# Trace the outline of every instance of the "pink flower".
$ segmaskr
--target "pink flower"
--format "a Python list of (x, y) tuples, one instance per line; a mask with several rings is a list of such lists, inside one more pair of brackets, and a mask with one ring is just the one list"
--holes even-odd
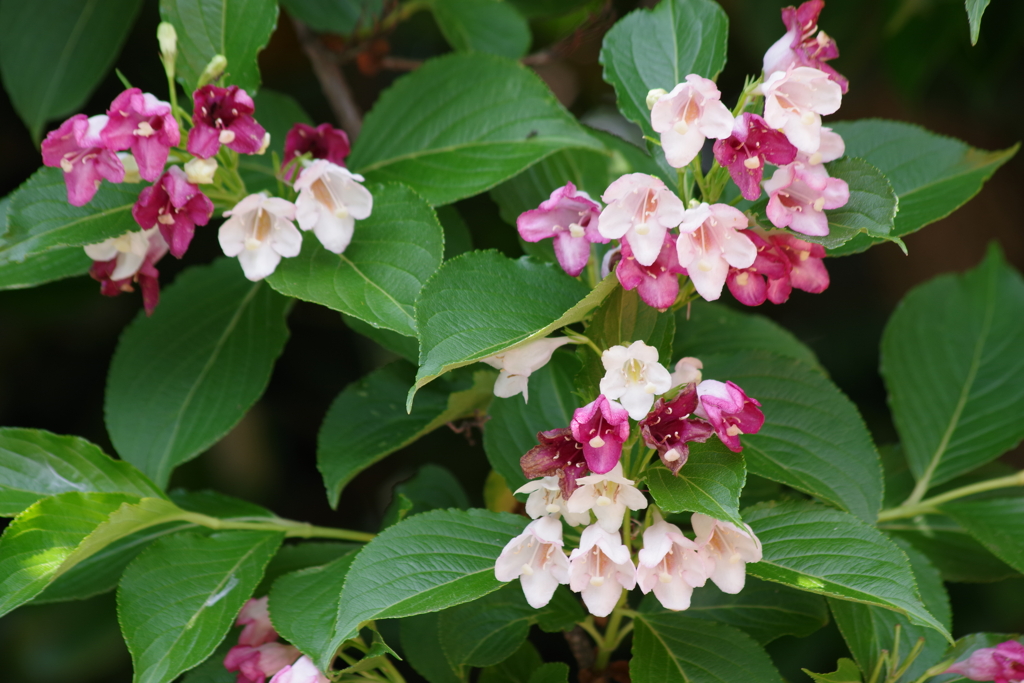
[(828, 219), (823, 210), (840, 208), (849, 201), (849, 189), (846, 182), (838, 178), (830, 178), (823, 165), (810, 166), (799, 160), (791, 164), (778, 168), (770, 179), (763, 184), (769, 195), (766, 214), (772, 224), (779, 228), (788, 227), (794, 231), (813, 236), (829, 235)]
[(638, 553), (637, 582), (643, 593), (653, 592), (665, 609), (678, 610), (689, 609), (693, 588), (704, 586), (708, 577), (703, 559), (699, 556), (697, 544), (684, 536), (678, 527), (664, 521), (659, 513), (655, 512), (655, 523), (645, 530), (643, 536), (643, 547)]
[(299, 650), (295, 647), (277, 642), (268, 642), (256, 647), (245, 645), (239, 645), (230, 649), (225, 658), (224, 665), (227, 671), (239, 671), (236, 683), (264, 683), (268, 676), (273, 676), (285, 667), (293, 663), (300, 655)]
[(109, 119), (104, 115), (88, 118), (82, 113), (68, 119), (56, 130), (50, 132), (42, 143), (41, 148), (44, 165), (61, 168), (64, 173), (69, 203), (75, 206), (82, 206), (91, 201), (103, 179), (116, 183), (123, 182), (125, 174), (124, 166), (113, 150), (107, 148), (101, 134)]
[(246, 154), (255, 154), (263, 147), (266, 130), (251, 117), (254, 112), (254, 104), (250, 96), (237, 86), (223, 88), (207, 84), (193, 93), (194, 104), (193, 121), (194, 126), (188, 136), (187, 152), (204, 159), (216, 155), (222, 144), (239, 153)]
[(777, 304), (783, 303), (788, 299), (791, 288), (789, 281), (791, 266), (788, 258), (771, 242), (764, 239), (757, 232), (749, 231), (748, 236), (757, 248), (757, 257), (752, 265), (745, 269), (730, 268), (727, 278), (727, 283), (730, 291), (737, 300), (748, 306), (759, 306), (767, 299)]
[(660, 179), (646, 174), (635, 173), (622, 176), (612, 183), (601, 197), (607, 205), (600, 215), (598, 227), (601, 236), (610, 239), (623, 239), (628, 242), (634, 256), (641, 265), (649, 266), (654, 263), (661, 251), (668, 229), (676, 227), (682, 218), (684, 210), (682, 202), (676, 194), (668, 189)]
[(563, 270), (571, 276), (576, 277), (583, 271), (590, 258), (590, 243), (606, 243), (610, 241), (598, 231), (598, 218), (602, 208), (584, 192), (579, 192), (571, 181), (564, 186), (554, 190), (548, 199), (543, 201), (538, 208), (524, 212), (517, 218), (517, 227), (520, 235), (526, 242), (538, 242), (543, 239), (553, 238), (555, 254)]
[(824, 6), (824, 0), (809, 0), (796, 8), (791, 6), (782, 9), (782, 19), (787, 29), (787, 33), (769, 48), (764, 57), (763, 70), (766, 77), (777, 71), (784, 71), (793, 66), (807, 66), (824, 71), (840, 86), (844, 95), (848, 89), (848, 80), (824, 62), (839, 57), (838, 48), (834, 40), (823, 31), (818, 30), (818, 18)]
[(688, 442), (706, 442), (714, 432), (713, 427), (707, 422), (692, 416), (698, 405), (696, 384), (690, 382), (680, 394), (671, 400), (660, 399), (656, 402), (651, 413), (639, 423), (643, 440), (649, 448), (656, 449), (662, 462), (676, 476), (688, 458)]
[(652, 107), (651, 118), (653, 129), (661, 134), (661, 142), (668, 163), (675, 168), (686, 166), (696, 157), (707, 138), (725, 138), (730, 135), (733, 125), (732, 113), (720, 101), (721, 95), (714, 82), (691, 73), (686, 78), (686, 82), (678, 84), (671, 92), (658, 98)]
[(816, 152), (810, 154), (798, 153), (796, 157), (796, 161), (800, 161), (810, 166), (815, 166), (841, 158), (845, 153), (845, 143), (841, 136), (837, 133), (833, 132), (831, 128), (826, 127), (822, 127), (820, 131), (820, 144)]
[(680, 265), (685, 268), (698, 293), (708, 301), (717, 300), (721, 295), (730, 267), (746, 268), (753, 264), (757, 254), (756, 248), (751, 240), (739, 231), (747, 227), (748, 219), (741, 211), (725, 204), (703, 205), (687, 210), (679, 227), (680, 233), (677, 243), (677, 254)]
[(521, 534), (508, 542), (497, 559), (495, 566), (495, 578), (499, 581), (510, 581), (519, 577), (525, 597), (532, 607), (541, 608), (548, 604), (559, 584), (569, 583), (569, 561), (563, 551), (562, 526), (558, 516), (544, 516), (531, 522)]
[(830, 285), (830, 278), (822, 260), (826, 255), (825, 248), (821, 245), (810, 243), (788, 234), (775, 234), (770, 237), (771, 241), (781, 253), (785, 255), (791, 267), (789, 274), (789, 281), (793, 287), (809, 293), (821, 293)]
[(483, 359), (480, 361), (500, 370), (499, 375), (494, 384), (494, 395), (503, 398), (508, 398), (523, 393), (524, 402), (528, 402), (528, 377), (549, 362), (555, 350), (571, 341), (566, 337), (550, 337), (537, 340)]
[(320, 672), (308, 657), (302, 656), (294, 663), (283, 668), (270, 679), (270, 683), (330, 683), (329, 679)]
[(790, 163), (795, 159), (797, 151), (782, 132), (770, 128), (762, 117), (751, 113), (745, 113), (736, 118), (732, 133), (729, 137), (715, 142), (714, 147), (714, 154), (720, 165), (728, 169), (731, 177), (739, 188), (743, 197), (749, 200), (756, 200), (761, 194), (760, 184), (763, 176), (765, 161), (778, 166)]
[(281, 198), (269, 197), (263, 192), (245, 198), (223, 215), (230, 218), (221, 225), (218, 234), (218, 239), (223, 252), (228, 256), (237, 256), (246, 277), (252, 281), (258, 281), (272, 274), (282, 258), (297, 256), (301, 250), (302, 238), (293, 221), (295, 217), (295, 205)]
[(1024, 680), (1024, 645), (1017, 641), (1011, 640), (999, 644), (993, 648), (982, 648), (973, 652), (968, 659), (957, 662), (948, 668), (944, 673), (955, 673), (976, 681), (995, 681), (995, 683), (1019, 683)]
[[(328, 122), (315, 127), (302, 123), (296, 123), (285, 137), (283, 165), (287, 165), (291, 160), (300, 155), (310, 153), (313, 159), (324, 159), (339, 166), (343, 166), (350, 151), (350, 144), (348, 136), (343, 130), (332, 127)], [(289, 179), (295, 169), (289, 172)]]
[(620, 459), (624, 441), (629, 437), (629, 415), (625, 409), (602, 394), (595, 401), (575, 411), (570, 428), (575, 439), (583, 445), (583, 452), (589, 469), (596, 474), (603, 474), (613, 469)]
[(686, 271), (678, 264), (676, 237), (671, 233), (667, 233), (660, 252), (655, 261), (650, 266), (644, 266), (637, 261), (628, 243), (622, 242), (621, 258), (616, 269), (616, 274), (624, 289), (629, 290), (637, 289), (641, 299), (651, 307), (664, 311), (674, 304), (679, 292), (679, 280), (678, 275)]
[(623, 524), (626, 507), (634, 511), (647, 508), (648, 502), (644, 495), (635, 486), (635, 481), (624, 478), (621, 462), (616, 464), (609, 472), (601, 474), (592, 474), (578, 479), (579, 487), (566, 502), (567, 510), (572, 513), (582, 513), (592, 509), (600, 527), (609, 533), (616, 532)]
[(572, 591), (580, 593), (587, 608), (593, 616), (604, 617), (611, 613), (617, 603), (623, 589), (631, 590), (636, 584), (636, 570), (631, 560), (628, 548), (622, 543), (618, 533), (611, 533), (596, 524), (586, 528), (581, 535), (579, 547), (570, 554), (569, 584)]
[(269, 617), (268, 606), (269, 597), (265, 596), (261, 598), (250, 598), (243, 606), (235, 622), (235, 626), (244, 626), (238, 640), (239, 645), (244, 645), (256, 647), (275, 640), (278, 636), (272, 625)]
[(167, 161), (169, 149), (179, 144), (180, 140), (178, 125), (172, 113), (170, 104), (159, 100), (152, 94), (143, 92), (135, 87), (123, 92), (114, 99), (107, 112), (109, 122), (100, 134), (108, 149), (120, 151), (130, 149), (137, 162), (141, 178), (153, 182), (159, 177)]
[(759, 88), (765, 99), (764, 119), (771, 128), (782, 130), (788, 139), (799, 151), (812, 154), (820, 147), (821, 116), (831, 114), (838, 110), (841, 103), (842, 91), (839, 85), (830, 79), (826, 72), (808, 67), (795, 67), (785, 71), (775, 71)]
[(127, 234), (85, 247), (85, 253), (95, 261), (89, 271), (90, 276), (101, 283), (101, 295), (113, 297), (123, 292), (133, 292), (132, 282), (137, 282), (142, 290), (143, 302), (147, 315), (151, 315), (159, 302), (159, 273), (154, 265), (167, 253), (168, 247), (158, 230), (151, 229)]
[(733, 523), (717, 520), (701, 513), (694, 513), (691, 519), (691, 524), (696, 534), (696, 542), (708, 576), (724, 593), (735, 594), (741, 591), (745, 583), (745, 565), (749, 562), (759, 562), (762, 558), (761, 544), (748, 525), (742, 529)]
[(214, 208), (212, 201), (201, 192), (197, 185), (188, 182), (186, 175), (178, 166), (171, 166), (155, 185), (143, 189), (132, 210), (133, 217), (140, 226), (146, 229), (157, 227), (169, 245), (171, 254), (179, 258), (185, 253), (192, 239), (196, 225), (206, 225), (212, 215)]
[(520, 464), (525, 476), (530, 479), (539, 477), (558, 476), (563, 498), (567, 500), (577, 488), (577, 481), (588, 468), (583, 452), (583, 445), (574, 437), (570, 428), (566, 427), (537, 433), (539, 445), (534, 447), (521, 457)]
[(759, 431), (764, 422), (764, 415), (759, 409), (760, 403), (755, 399), (748, 397), (739, 386), (730, 381), (725, 383), (714, 380), (703, 380), (696, 388), (699, 404), (693, 412), (694, 415), (710, 422), (715, 432), (724, 445), (734, 452), (741, 452), (742, 446), (738, 437), (742, 434), (751, 434)]

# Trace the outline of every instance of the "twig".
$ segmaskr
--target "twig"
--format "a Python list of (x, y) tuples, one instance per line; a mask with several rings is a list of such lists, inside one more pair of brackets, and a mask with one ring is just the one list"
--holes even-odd
[(358, 137), (362, 124), (362, 116), (340, 67), (332, 54), (319, 39), (303, 22), (293, 19), (296, 34), (311, 63), (322, 90), (335, 116), (352, 141)]

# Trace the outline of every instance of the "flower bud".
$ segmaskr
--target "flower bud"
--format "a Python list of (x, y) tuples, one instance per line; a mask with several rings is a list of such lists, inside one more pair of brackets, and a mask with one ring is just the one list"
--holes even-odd
[(649, 110), (653, 109), (656, 102), (663, 96), (667, 94), (666, 90), (662, 88), (657, 88), (655, 89), (651, 89), (647, 95), (646, 102)]
[(217, 161), (212, 158), (208, 159), (194, 158), (184, 165), (184, 170), (189, 182), (195, 184), (208, 184), (213, 182), (215, 173), (218, 167)]
[(133, 155), (129, 152), (120, 152), (116, 155), (121, 162), (125, 170), (123, 182), (130, 183), (137, 183), (141, 182), (141, 178), (138, 165)]
[(197, 87), (200, 88), (219, 79), (223, 74), (226, 69), (228, 61), (226, 57), (218, 54), (214, 56), (205, 68), (199, 79)]
[(174, 26), (168, 22), (162, 22), (158, 25), (157, 36), (163, 61), (168, 68), (172, 69), (177, 57), (177, 35)]

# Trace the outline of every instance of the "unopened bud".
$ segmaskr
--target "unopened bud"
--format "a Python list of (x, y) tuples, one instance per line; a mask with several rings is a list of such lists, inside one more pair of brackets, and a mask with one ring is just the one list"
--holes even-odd
[(133, 155), (129, 152), (119, 152), (117, 155), (123, 166), (125, 171), (123, 182), (130, 183), (137, 183), (141, 182), (138, 165)]
[(158, 26), (157, 33), (157, 37), (163, 61), (172, 68), (177, 58), (177, 35), (174, 26), (168, 22), (161, 22)]
[(213, 182), (215, 173), (218, 167), (217, 161), (213, 158), (208, 159), (194, 158), (184, 165), (184, 169), (189, 182), (195, 184), (208, 184)]
[(662, 88), (656, 88), (650, 90), (646, 98), (646, 103), (649, 110), (653, 109), (654, 106), (661, 97), (667, 94), (666, 90)]
[(265, 132), (261, 145), (259, 149), (256, 153), (258, 155), (262, 155), (266, 152), (269, 147), (271, 141), (271, 137), (269, 132)]
[(198, 87), (202, 87), (219, 79), (225, 71), (227, 66), (227, 57), (218, 54), (213, 57), (202, 73), (198, 81)]

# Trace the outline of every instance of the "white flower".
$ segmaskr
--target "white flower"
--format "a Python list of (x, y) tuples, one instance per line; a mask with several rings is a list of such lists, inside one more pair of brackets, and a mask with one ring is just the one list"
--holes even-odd
[(697, 544), (684, 536), (678, 526), (666, 523), (656, 511), (655, 522), (643, 533), (644, 546), (638, 554), (637, 582), (644, 593), (652, 591), (664, 607), (671, 610), (684, 610), (689, 607), (693, 588), (702, 586), (706, 583), (707, 575), (704, 563), (698, 552)]
[(816, 152), (810, 154), (798, 153), (796, 160), (813, 167), (825, 163), (841, 158), (845, 153), (845, 142), (839, 134), (834, 132), (828, 127), (822, 127), (820, 130), (820, 144)]
[(497, 580), (507, 582), (519, 577), (527, 602), (534, 608), (541, 608), (550, 601), (557, 586), (569, 582), (569, 561), (562, 550), (562, 525), (556, 516), (544, 516), (530, 523), (521, 534), (508, 542), (496, 561), (495, 576)]
[(501, 371), (494, 384), (494, 395), (506, 399), (522, 392), (524, 401), (528, 401), (528, 377), (549, 362), (554, 351), (571, 340), (565, 337), (541, 339), (480, 360)]
[(218, 240), (225, 255), (238, 257), (246, 277), (253, 281), (261, 280), (274, 272), (282, 257), (293, 257), (299, 254), (302, 241), (301, 234), (292, 222), (295, 216), (295, 205), (281, 198), (269, 197), (264, 193), (251, 194), (223, 215), (230, 218), (219, 229)]
[(745, 566), (747, 562), (759, 562), (762, 558), (761, 544), (748, 525), (744, 525), (745, 529), (741, 529), (732, 523), (718, 520), (700, 513), (694, 513), (691, 519), (691, 523), (696, 534), (696, 541), (709, 578), (725, 593), (734, 594), (741, 592), (745, 582)]
[(218, 167), (218, 164), (215, 158), (205, 159), (196, 157), (188, 161), (184, 166), (184, 171), (189, 182), (195, 184), (208, 184), (213, 182), (215, 173)]
[(621, 463), (617, 463), (613, 469), (604, 474), (594, 474), (576, 479), (577, 487), (566, 503), (566, 508), (572, 513), (583, 513), (589, 510), (593, 510), (599, 526), (609, 533), (617, 531), (622, 525), (626, 508), (637, 510), (646, 508), (648, 503), (644, 495), (633, 486), (634, 482), (624, 478)]
[(677, 362), (675, 366), (675, 370), (671, 375), (673, 387), (693, 383), (701, 383), (703, 364), (698, 358), (692, 357), (684, 357)]
[(361, 183), (364, 178), (324, 159), (318, 159), (304, 169), (293, 187), (300, 193), (296, 201), (298, 224), (304, 231), (312, 230), (326, 249), (337, 254), (344, 252), (353, 237), (355, 219), (363, 220), (371, 215), (373, 200), (372, 195)]
[(628, 347), (617, 345), (605, 350), (602, 355), (602, 360), (606, 373), (600, 382), (600, 390), (608, 399), (619, 400), (633, 420), (642, 420), (647, 414), (653, 405), (656, 396), (664, 393), (673, 387), (670, 374), (658, 361), (658, 350), (642, 341), (635, 341)]
[(841, 86), (830, 78), (824, 71), (808, 67), (795, 67), (785, 71), (773, 72), (759, 88), (765, 99), (764, 120), (773, 128), (782, 130), (793, 145), (801, 152), (812, 154), (817, 151), (820, 145), (821, 115), (831, 114), (838, 110), (842, 96)]
[(606, 206), (599, 217), (598, 230), (603, 237), (610, 239), (622, 239), (628, 242), (637, 261), (644, 266), (650, 266), (656, 261), (661, 251), (668, 230), (677, 226), (683, 215), (684, 209), (682, 202), (674, 192), (668, 189), (660, 179), (650, 175), (639, 173), (625, 174), (611, 183), (602, 196)]
[(632, 589), (636, 584), (636, 570), (631, 560), (629, 551), (617, 533), (610, 533), (596, 524), (588, 527), (582, 532), (579, 548), (572, 551), (570, 557), (569, 584), (572, 591), (580, 593), (587, 608), (593, 616), (604, 617), (611, 613), (618, 601), (623, 588)]
[(86, 245), (83, 250), (93, 261), (104, 262), (116, 258), (117, 262), (113, 271), (110, 276), (110, 280), (117, 281), (132, 277), (136, 274), (143, 264), (150, 247), (150, 242), (164, 242), (158, 228), (154, 227), (150, 229), (126, 233), (118, 237), (109, 239), (97, 244)]
[[(283, 668), (270, 679), (270, 683), (329, 683), (329, 679), (320, 672), (310, 658), (306, 656), (302, 656), (297, 661), (290, 665)], [(243, 678), (240, 673), (239, 678)]]
[(573, 526), (585, 525), (590, 523), (590, 512), (576, 513), (569, 512), (566, 506), (566, 502), (562, 496), (560, 481), (557, 476), (547, 476), (542, 478), (528, 482), (515, 491), (516, 494), (523, 493), (529, 494), (525, 507), (527, 513), (531, 518), (536, 519), (549, 514), (557, 517), (560, 513), (567, 523)]
[[(733, 116), (720, 100), (721, 95), (714, 82), (694, 74), (690, 74), (668, 94), (658, 97), (651, 108), (651, 120), (653, 129), (661, 134), (661, 142), (668, 163), (675, 168), (684, 167), (696, 157), (707, 138), (725, 139), (732, 134)], [(648, 104), (652, 100), (648, 95)]]

